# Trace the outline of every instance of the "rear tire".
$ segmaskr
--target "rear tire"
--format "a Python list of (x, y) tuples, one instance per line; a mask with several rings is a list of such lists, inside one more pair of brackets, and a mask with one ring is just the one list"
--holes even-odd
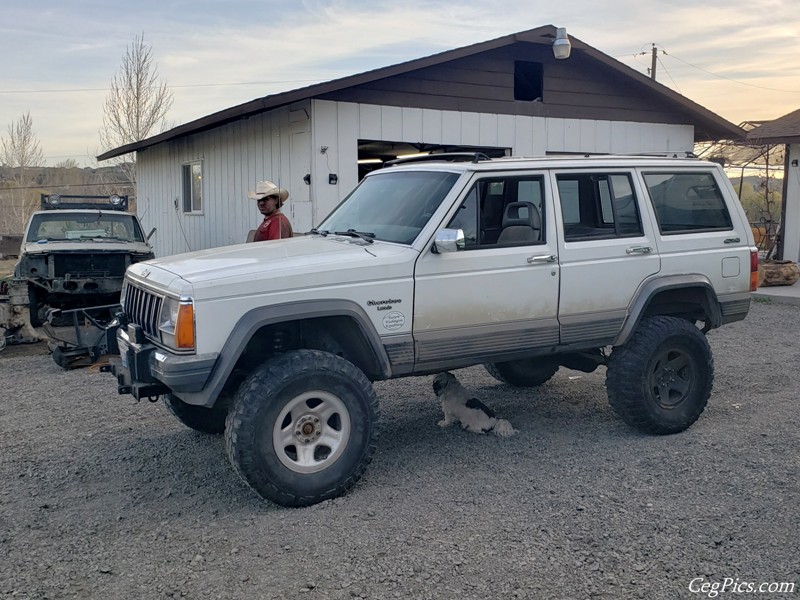
[(490, 375), (499, 381), (517, 387), (533, 387), (542, 385), (552, 378), (559, 368), (559, 364), (551, 359), (547, 358), (539, 359), (525, 359), (495, 363), (486, 363), (484, 367)]
[(188, 404), (168, 393), (164, 398), (164, 402), (169, 411), (186, 426), (200, 432), (217, 435), (224, 432), (229, 403), (220, 397), (216, 404), (210, 408)]
[(643, 319), (630, 339), (625, 345), (614, 348), (608, 363), (606, 383), (609, 401), (615, 412), (628, 424), (642, 432), (661, 435), (681, 432), (693, 424), (704, 411), (712, 390), (714, 374), (712, 354), (706, 337), (694, 324), (676, 317), (656, 316)]
[(334, 354), (315, 350), (297, 350), (272, 358), (256, 369), (241, 385), (227, 419), (226, 446), (229, 458), (240, 477), (259, 495), (280, 505), (293, 507), (306, 506), (342, 495), (358, 481), (371, 461), (376, 448), (375, 425), (379, 416), (377, 397), (369, 380), (355, 365)]

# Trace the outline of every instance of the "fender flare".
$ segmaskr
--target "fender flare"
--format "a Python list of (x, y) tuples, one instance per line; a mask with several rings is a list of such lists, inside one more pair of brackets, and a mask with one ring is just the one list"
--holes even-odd
[(240, 357), (254, 334), (264, 326), (283, 322), (334, 316), (346, 316), (354, 320), (372, 349), (380, 370), (385, 378), (391, 377), (391, 368), (388, 356), (380, 338), (362, 307), (350, 300), (312, 300), (257, 307), (247, 312), (241, 317), (234, 327), (220, 352), (219, 357), (202, 392), (187, 395), (183, 400), (188, 403), (211, 407), (217, 399)]
[(617, 346), (625, 343), (636, 328), (651, 301), (657, 294), (668, 290), (692, 288), (699, 288), (705, 293), (709, 315), (709, 321), (713, 329), (721, 324), (722, 314), (718, 300), (712, 284), (705, 275), (697, 274), (683, 274), (656, 278), (646, 281), (640, 286), (628, 308), (628, 315), (618, 336), (612, 345)]

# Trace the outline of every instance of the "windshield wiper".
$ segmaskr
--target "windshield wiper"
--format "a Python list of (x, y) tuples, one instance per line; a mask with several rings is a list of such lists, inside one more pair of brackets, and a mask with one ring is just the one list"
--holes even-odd
[(316, 228), (312, 228), (309, 232), (309, 233), (322, 235), (323, 237), (327, 236), (330, 232), (327, 230), (319, 230)]
[(336, 235), (341, 235), (359, 238), (369, 243), (373, 243), (375, 234), (370, 232), (360, 232), (351, 228), (346, 231), (337, 231), (333, 233)]

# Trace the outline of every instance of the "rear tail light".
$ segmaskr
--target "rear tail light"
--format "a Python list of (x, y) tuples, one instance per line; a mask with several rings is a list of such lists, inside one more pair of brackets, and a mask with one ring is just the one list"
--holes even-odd
[(751, 250), (750, 255), (750, 291), (756, 291), (758, 286), (758, 267), (759, 259), (757, 250)]

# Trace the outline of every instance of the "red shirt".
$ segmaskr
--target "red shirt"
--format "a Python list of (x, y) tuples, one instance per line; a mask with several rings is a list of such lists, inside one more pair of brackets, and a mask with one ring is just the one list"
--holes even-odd
[(287, 217), (281, 213), (277, 212), (267, 216), (257, 230), (253, 241), (265, 241), (278, 239), (291, 238), (294, 234), (290, 223)]

